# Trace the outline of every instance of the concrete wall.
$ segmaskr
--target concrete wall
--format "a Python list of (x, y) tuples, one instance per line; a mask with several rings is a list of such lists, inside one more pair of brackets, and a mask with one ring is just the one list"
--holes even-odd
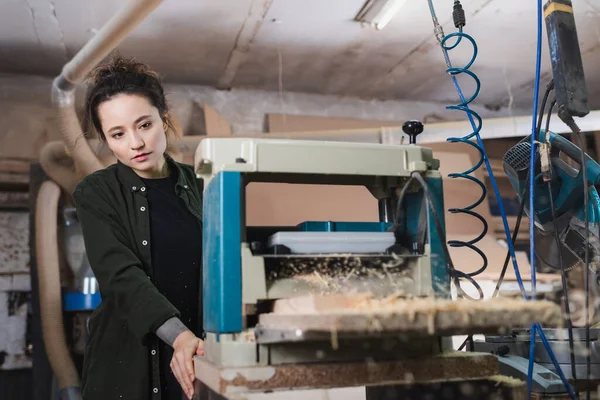
[[(180, 118), (186, 134), (202, 134), (203, 117), (202, 105), (207, 104), (214, 108), (221, 116), (231, 124), (233, 133), (247, 133), (266, 132), (266, 114), (303, 115), (388, 121), (401, 121), (411, 119), (419, 119), (425, 122), (464, 120), (465, 116), (460, 112), (445, 110), (446, 104), (422, 102), (398, 101), (382, 101), (345, 97), (299, 93), (282, 93), (253, 90), (239, 90), (223, 91), (203, 86), (165, 85), (174, 113)], [(41, 147), (45, 142), (59, 138), (50, 101), (51, 79), (41, 77), (0, 75), (0, 107), (3, 111), (0, 117), (0, 158), (35, 159)], [(507, 110), (491, 111), (481, 107), (473, 107), (484, 117), (502, 117), (510, 115)], [(83, 104), (84, 88), (77, 89), (76, 100), (80, 108)], [(526, 115), (525, 111), (512, 109), (512, 115)]]

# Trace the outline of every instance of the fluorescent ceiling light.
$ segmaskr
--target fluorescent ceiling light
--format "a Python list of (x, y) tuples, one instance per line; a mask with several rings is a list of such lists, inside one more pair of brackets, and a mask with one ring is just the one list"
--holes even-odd
[(368, 23), (374, 26), (379, 30), (383, 29), (390, 21), (404, 4), (407, 0), (368, 0), (355, 18), (356, 21), (361, 22)]

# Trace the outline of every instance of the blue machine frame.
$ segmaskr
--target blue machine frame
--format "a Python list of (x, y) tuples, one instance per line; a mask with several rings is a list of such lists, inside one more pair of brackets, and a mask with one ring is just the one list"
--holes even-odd
[[(203, 225), (203, 322), (205, 331), (220, 334), (241, 332), (243, 328), (242, 303), (242, 264), (241, 250), (242, 230), (246, 228), (243, 219), (243, 202), (245, 191), (243, 172), (222, 171), (216, 174), (204, 189), (203, 214), (205, 218)], [(440, 237), (435, 227), (435, 223), (431, 210), (427, 206), (428, 238), (431, 254), (431, 271), (433, 288), (437, 297), (444, 298), (450, 297), (450, 285), (448, 265), (443, 249), (445, 237), (444, 204), (442, 178), (425, 178), (435, 205), (437, 214), (442, 217), (441, 224), (444, 231), (444, 237)], [(300, 225), (305, 230), (382, 231), (382, 223), (324, 222), (308, 222)], [(424, 197), (423, 190), (408, 195), (404, 203), (406, 213), (409, 217), (407, 234), (416, 234)]]

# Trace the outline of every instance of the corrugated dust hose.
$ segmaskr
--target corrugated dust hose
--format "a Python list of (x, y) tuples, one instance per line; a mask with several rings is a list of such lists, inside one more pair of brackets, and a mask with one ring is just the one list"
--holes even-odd
[(36, 202), (35, 231), (35, 238), (38, 272), (41, 318), (44, 342), (49, 361), (56, 376), (61, 394), (61, 399), (73, 399), (80, 398), (79, 393), (80, 383), (78, 373), (73, 362), (68, 348), (64, 330), (62, 308), (62, 301), (59, 266), (59, 250), (57, 233), (58, 225), (57, 221), (59, 200), (61, 195), (61, 189), (55, 182), (48, 180), (41, 185)]

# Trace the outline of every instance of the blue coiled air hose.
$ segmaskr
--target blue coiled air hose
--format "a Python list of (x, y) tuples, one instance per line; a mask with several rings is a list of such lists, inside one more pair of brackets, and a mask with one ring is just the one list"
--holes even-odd
[[(473, 168), (463, 172), (449, 175), (450, 178), (461, 178), (468, 179), (478, 184), (482, 189), (482, 197), (475, 203), (463, 208), (458, 208), (448, 211), (457, 213), (462, 212), (482, 220), (484, 227), (483, 233), (469, 242), (455, 241), (447, 243), (452, 247), (469, 247), (481, 255), (485, 265), (473, 273), (459, 273), (463, 276), (468, 276), (472, 277), (482, 272), (487, 265), (487, 258), (475, 245), (487, 232), (487, 224), (483, 218), (472, 210), (483, 201), (487, 193), (484, 185), (480, 180), (470, 175), (479, 168), (485, 162), (490, 180), (497, 200), (504, 228), (510, 255), (517, 281), (523, 297), (528, 299), (519, 270), (504, 207), (499, 192), (483, 143), (479, 134), (482, 126), (482, 119), (477, 113), (469, 108), (469, 104), (478, 96), (480, 89), (480, 82), (476, 74), (469, 70), (476, 58), (478, 52), (476, 43), (473, 38), (462, 31), (464, 24), (464, 13), (459, 1), (455, 1), (454, 18), (456, 23), (457, 15), (463, 19), (458, 32), (444, 35), (443, 30), (437, 19), (432, 0), (427, 0), (430, 10), (434, 25), (434, 31), (440, 43), (447, 66), (446, 72), (450, 75), (454, 85), (457, 90), (461, 103), (446, 108), (466, 112), (472, 127), (473, 132), (461, 138), (449, 138), (448, 142), (461, 142), (475, 147), (480, 153), (480, 159)], [(552, 351), (540, 325), (536, 322), (531, 329), (531, 345), (534, 346), (536, 334), (539, 334), (541, 340), (568, 393), (575, 400), (575, 395)], [(453, 67), (449, 57), (448, 52), (457, 47), (465, 37), (473, 46), (473, 55), (467, 66), (460, 68)], [(534, 99), (533, 134), (535, 134), (535, 124), (537, 108), (537, 93), (539, 89), (540, 69), (539, 63), (541, 51), (541, 0), (538, 0), (538, 52), (536, 70), (536, 87)], [(466, 99), (456, 78), (457, 74), (466, 74), (474, 80), (476, 87), (474, 94), (468, 99)], [(534, 352), (530, 350), (530, 367), (528, 373), (528, 393), (531, 391), (532, 370), (534, 358)], [(534, 194), (533, 189), (530, 189), (530, 203), (531, 215), (533, 215), (532, 201)], [(447, 41), (453, 37), (458, 38), (452, 46), (446, 46)], [(532, 288), (535, 288), (535, 271), (532, 271)], [(474, 136), (478, 144), (470, 141)], [(536, 261), (532, 260), (532, 268)], [(533, 154), (531, 160), (535, 159)]]

